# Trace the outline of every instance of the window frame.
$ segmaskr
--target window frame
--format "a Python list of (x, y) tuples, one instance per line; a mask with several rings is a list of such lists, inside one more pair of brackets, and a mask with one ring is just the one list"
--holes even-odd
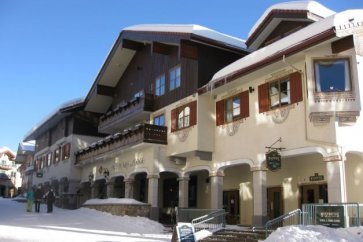
[(62, 146), (62, 156), (61, 154), (62, 160), (66, 160), (70, 158), (70, 152), (71, 146), (70, 148), (70, 143), (68, 143)]
[[(352, 78), (351, 59), (348, 57), (338, 57), (336, 58), (317, 58), (313, 59), (312, 66), (313, 66), (314, 82), (314, 92), (318, 94), (323, 94), (342, 93), (349, 93), (353, 91)], [(349, 90), (339, 90), (326, 91), (322, 90), (318, 91), (318, 81), (316, 65), (320, 62), (325, 62), (344, 61), (348, 62), (344, 65), (348, 73), (343, 73), (346, 76), (348, 74), (348, 80)], [(347, 84), (347, 80), (346, 79), (344, 85), (346, 88)], [(319, 78), (319, 84), (320, 82), (320, 76)]]
[[(224, 106), (225, 104), (224, 111), (224, 123), (230, 123), (238, 120), (241, 119), (241, 99), (240, 94), (238, 94), (224, 99)], [(235, 100), (239, 100), (239, 104), (238, 107), (234, 107), (234, 102)], [(237, 108), (238, 110), (238, 114), (234, 114), (234, 113)], [(230, 121), (228, 117), (231, 112), (232, 116), (231, 114), (231, 119)], [(228, 106), (230, 100), (231, 102), (231, 107)]]
[[(172, 91), (180, 87), (181, 85), (181, 67), (182, 66), (178, 65), (169, 70), (168, 75), (169, 73), (169, 91)], [(176, 74), (179, 72), (179, 75)], [(173, 76), (172, 74), (173, 72)], [(177, 71), (178, 70), (180, 71)]]
[[(290, 77), (289, 75), (272, 81), (268, 83), (269, 85), (268, 90), (269, 102), (269, 106), (270, 110), (272, 110), (286, 106), (291, 104), (291, 84)], [(271, 94), (271, 88), (273, 84), (277, 84), (276, 83), (278, 84), (278, 104), (273, 106), (272, 107)], [(282, 95), (281, 95), (283, 91), (281, 91), (281, 86), (283, 82), (287, 82), (288, 83), (286, 91), (287, 91), (288, 98), (288, 102), (286, 103), (282, 103)]]
[[(165, 114), (163, 113), (164, 114), (160, 114), (158, 115), (153, 117), (153, 124), (156, 125), (161, 126), (165, 126)], [(160, 125), (160, 118), (163, 117), (163, 122), (164, 120), (163, 125)], [(156, 120), (158, 120), (158, 124), (156, 124)]]
[(191, 122), (190, 121), (191, 112), (191, 108), (187, 105), (182, 108), (179, 108), (178, 111), (177, 128), (179, 130), (190, 127)]
[[(174, 132), (189, 128), (197, 124), (197, 101), (195, 100), (183, 105), (178, 107), (172, 110), (171, 111), (171, 132)], [(189, 113), (188, 118), (189, 116), (189, 121), (188, 126), (185, 126), (185, 114), (183, 117), (183, 127), (179, 127), (179, 115), (182, 111), (183, 113), (188, 106), (189, 110)]]
[[(165, 93), (166, 77), (166, 75), (164, 74), (162, 74), (158, 76), (154, 79), (153, 89), (154, 87), (154, 92), (153, 92), (156, 97), (159, 97), (164, 95)], [(162, 83), (162, 79), (163, 81), (163, 86)], [(158, 82), (159, 80), (159, 84), (158, 86)]]

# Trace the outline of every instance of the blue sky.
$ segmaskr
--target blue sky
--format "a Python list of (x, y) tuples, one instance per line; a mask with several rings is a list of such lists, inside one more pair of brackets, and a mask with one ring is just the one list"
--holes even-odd
[[(223, 33), (246, 39), (249, 30), (268, 7), (276, 3), (285, 1), (269, 0), (222, 0), (218, 1), (186, 0), (175, 1), (171, 0), (32, 0), (0, 0), (0, 77), (1, 91), (0, 146), (7, 146), (16, 152), (19, 143), (29, 131), (45, 117), (63, 103), (73, 99), (86, 96), (98, 72), (120, 31), (125, 27), (137, 24), (167, 23), (174, 24), (199, 24)], [(320, 3), (337, 12), (354, 8), (363, 8), (363, 0), (321, 0)]]

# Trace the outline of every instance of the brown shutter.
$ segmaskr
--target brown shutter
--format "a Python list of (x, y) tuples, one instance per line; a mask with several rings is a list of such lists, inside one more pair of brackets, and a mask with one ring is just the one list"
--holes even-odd
[(247, 91), (245, 91), (240, 94), (240, 114), (241, 118), (245, 118), (249, 117), (249, 92)]
[(178, 109), (175, 109), (171, 110), (171, 132), (173, 132), (177, 130), (177, 123), (178, 113)]
[(197, 101), (194, 101), (189, 104), (190, 110), (190, 126), (196, 125), (197, 123)]
[(224, 110), (225, 106), (224, 108), (225, 103), (224, 100), (219, 100), (221, 101), (216, 102), (216, 124), (217, 126), (225, 124), (224, 123)]
[(302, 84), (301, 75), (299, 72), (295, 72), (289, 75), (290, 82), (290, 92), (291, 104), (299, 102), (303, 100), (302, 89)]
[(265, 112), (269, 110), (269, 97), (268, 93), (269, 89), (269, 85), (270, 84), (266, 83), (259, 86), (258, 85), (258, 90), (259, 108), (259, 113)]

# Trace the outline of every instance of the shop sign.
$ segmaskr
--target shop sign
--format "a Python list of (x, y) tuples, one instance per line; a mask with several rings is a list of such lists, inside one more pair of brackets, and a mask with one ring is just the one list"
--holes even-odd
[(194, 226), (190, 223), (178, 223), (177, 227), (177, 231), (178, 241), (183, 242), (194, 242), (196, 241), (195, 236)]
[(319, 175), (318, 173), (314, 173), (314, 176), (311, 176), (309, 177), (309, 181), (323, 181), (324, 179), (324, 175)]
[(275, 171), (281, 168), (281, 156), (277, 150), (273, 150), (268, 152), (267, 151), (266, 156), (267, 168), (272, 171)]
[(316, 211), (315, 219), (317, 225), (321, 225), (333, 228), (343, 228), (345, 224), (344, 215), (344, 207), (342, 206), (317, 206), (315, 211)]

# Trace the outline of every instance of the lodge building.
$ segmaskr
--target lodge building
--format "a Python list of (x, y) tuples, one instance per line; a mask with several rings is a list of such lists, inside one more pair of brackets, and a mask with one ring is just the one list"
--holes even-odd
[(362, 93), (359, 88), (363, 77), (362, 59), (363, 51), (363, 10), (352, 10), (336, 13), (313, 1), (294, 1), (269, 7), (253, 27), (246, 42), (197, 25), (138, 25), (123, 29), (81, 106), (82, 111), (98, 117), (97, 130), (74, 154), (74, 166), (79, 171), (78, 186), (83, 201), (90, 198), (120, 197), (133, 198), (151, 205), (151, 217), (162, 221), (170, 216), (170, 209), (176, 206), (183, 208), (224, 208), (228, 213), (227, 222), (231, 224), (262, 225), (265, 221), (300, 207), (304, 203), (349, 202), (363, 202), (360, 186), (363, 181), (363, 147), (359, 141), (359, 133), (363, 131), (363, 122), (360, 117)]

